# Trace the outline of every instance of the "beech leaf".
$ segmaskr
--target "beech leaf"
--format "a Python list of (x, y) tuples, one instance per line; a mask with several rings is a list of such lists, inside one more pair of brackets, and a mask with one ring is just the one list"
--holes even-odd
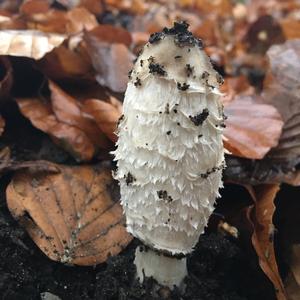
[(275, 230), (272, 220), (275, 209), (274, 200), (279, 189), (279, 184), (269, 185), (266, 184), (255, 187), (248, 186), (248, 190), (253, 198), (254, 205), (248, 208), (248, 218), (253, 226), (252, 243), (259, 259), (259, 265), (274, 285), (276, 295), (278, 300), (283, 300), (287, 299), (284, 287), (279, 272), (275, 255), (273, 239), (274, 230)]
[(35, 243), (50, 259), (70, 264), (83, 265), (93, 265), (104, 262), (109, 256), (118, 254), (130, 242), (132, 238), (127, 232), (124, 226), (124, 219), (121, 206), (118, 202), (119, 198), (118, 185), (112, 180), (111, 170), (103, 165), (96, 166), (78, 166), (74, 167), (58, 166), (60, 173), (50, 174), (46, 172), (35, 172), (23, 171), (15, 174), (6, 191), (8, 207), (15, 219), (24, 226)]
[(69, 125), (58, 120), (52, 110), (50, 105), (42, 102), (37, 98), (18, 98), (17, 102), (21, 112), (26, 118), (28, 118), (35, 127), (50, 135), (50, 136), (76, 159), (80, 161), (87, 161), (91, 160), (94, 155), (96, 150), (95, 146), (85, 133), (80, 129), (74, 126)]
[[(108, 31), (108, 32), (102, 30), (103, 24), (102, 27), (96, 27), (93, 31), (85, 32), (84, 39), (95, 70), (96, 70), (96, 80), (102, 85), (107, 87), (116, 92), (124, 92), (128, 81), (128, 73), (133, 64), (132, 61), (134, 57), (126, 45), (131, 42), (131, 38), (126, 31), (119, 33), (121, 31), (111, 26), (109, 28), (105, 27)], [(101, 28), (101, 32), (99, 33), (99, 28)]]
[(49, 80), (49, 88), (51, 92), (51, 98), (52, 108), (58, 121), (62, 122), (71, 126), (74, 126), (83, 131), (94, 144), (101, 148), (107, 149), (111, 146), (110, 142), (102, 132), (101, 132), (96, 123), (93, 119), (88, 117), (82, 110), (81, 103), (69, 95), (65, 92), (57, 85), (53, 82)]
[(51, 33), (44, 33), (40, 31), (32, 30), (5, 30), (0, 32), (0, 55), (22, 56), (32, 58), (37, 60), (43, 57), (47, 53), (51, 51), (56, 47), (60, 45), (66, 39), (66, 35)]
[(120, 102), (112, 97), (111, 103), (110, 103), (95, 99), (90, 99), (84, 102), (84, 111), (91, 115), (94, 119), (101, 131), (105, 133), (113, 142), (117, 142), (117, 137), (115, 133), (117, 127), (117, 123), (121, 115), (121, 111), (122, 106)]
[(273, 106), (265, 104), (255, 103), (255, 96), (239, 96), (225, 107), (225, 113), (228, 117), (224, 134), (225, 138), (224, 145), (233, 155), (254, 159), (262, 159), (270, 149), (278, 144), (278, 141), (281, 134), (283, 123), (279, 114)]

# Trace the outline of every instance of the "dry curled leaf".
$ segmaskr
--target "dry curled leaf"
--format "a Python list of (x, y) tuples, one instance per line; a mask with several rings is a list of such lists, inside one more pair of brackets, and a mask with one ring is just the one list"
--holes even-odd
[[(49, 80), (49, 88), (51, 92), (51, 100), (52, 108), (58, 121), (62, 122), (71, 126), (74, 126), (83, 131), (92, 142), (92, 143), (100, 148), (105, 149), (109, 148), (111, 145), (109, 141), (99, 129), (97, 126), (96, 122), (83, 112), (81, 107), (81, 103), (77, 101), (72, 97), (65, 92), (57, 85), (53, 82)], [(106, 118), (109, 118), (108, 114)]]
[(73, 167), (59, 166), (60, 173), (52, 174), (45, 172), (32, 172), (24, 171), (16, 173), (6, 191), (8, 207), (13, 216), (24, 226), (33, 240), (46, 255), (53, 260), (75, 265), (94, 265), (105, 261), (109, 256), (118, 254), (130, 242), (132, 238), (127, 232), (124, 226), (124, 219), (119, 201), (118, 187), (112, 178), (110, 169), (102, 165), (100, 166), (81, 166)]
[(121, 103), (113, 97), (110, 103), (95, 99), (90, 99), (84, 102), (84, 111), (91, 115), (94, 119), (101, 131), (105, 133), (113, 142), (117, 142), (117, 137), (115, 133), (117, 126), (117, 122), (121, 115)]
[(255, 103), (255, 96), (239, 96), (225, 108), (225, 113), (228, 117), (226, 124), (226, 128), (224, 133), (225, 139), (224, 143), (226, 148), (234, 155), (254, 159), (262, 159), (271, 148), (277, 146), (282, 129), (283, 123), (279, 114), (273, 106), (265, 104)]
[(273, 185), (261, 185), (253, 188), (248, 186), (248, 190), (253, 198), (254, 203), (255, 204), (248, 209), (248, 218), (253, 226), (252, 243), (255, 250), (258, 256), (260, 266), (265, 273), (274, 285), (276, 296), (278, 300), (283, 300), (287, 299), (284, 287), (279, 272), (276, 260), (274, 248), (273, 237), (275, 229), (272, 220), (275, 209), (274, 200), (279, 189), (278, 183)]
[(39, 31), (33, 30), (6, 30), (0, 32), (0, 55), (22, 56), (32, 58), (37, 60), (43, 57), (47, 53), (51, 51), (58, 46), (64, 41), (66, 37), (65, 35), (50, 33), (44, 33)]
[(53, 139), (56, 142), (60, 145), (67, 151), (76, 159), (80, 161), (87, 161), (91, 160), (94, 155), (96, 151), (96, 147), (88, 137), (82, 130), (78, 128), (59, 121), (56, 117), (52, 110), (50, 105), (44, 103), (37, 98), (18, 98), (17, 102), (21, 112), (26, 118), (28, 118), (35, 127), (50, 135)]

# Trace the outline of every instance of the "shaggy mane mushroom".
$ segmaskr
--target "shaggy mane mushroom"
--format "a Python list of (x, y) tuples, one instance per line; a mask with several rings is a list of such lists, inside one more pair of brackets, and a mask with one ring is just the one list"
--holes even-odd
[(188, 31), (188, 23), (180, 22), (173, 27), (151, 35), (149, 42), (145, 45), (132, 70), (125, 96), (123, 117), (119, 124), (117, 148), (114, 153), (118, 169), (115, 175), (120, 184), (122, 206), (126, 216), (127, 230), (144, 244), (136, 250), (135, 264), (137, 268), (137, 276), (142, 283), (145, 277), (152, 277), (160, 284), (172, 289), (175, 285), (180, 287), (187, 273), (185, 256), (192, 251), (204, 229), (213, 210), (215, 200), (219, 195), (219, 189), (222, 185), (222, 170), (225, 166), (222, 136), (224, 116), (218, 88), (221, 82), (220, 76), (213, 68), (203, 49), (203, 43)]

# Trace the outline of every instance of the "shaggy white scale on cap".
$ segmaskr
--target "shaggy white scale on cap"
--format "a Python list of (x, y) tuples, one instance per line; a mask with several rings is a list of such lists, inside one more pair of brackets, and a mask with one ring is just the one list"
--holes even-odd
[[(180, 255), (190, 253), (196, 244), (207, 223), (220, 187), (222, 187), (222, 170), (224, 166), (224, 157), (222, 135), (224, 124), (224, 116), (218, 88), (223, 79), (213, 68), (208, 57), (203, 50), (202, 43), (187, 30), (188, 24), (184, 23), (174, 23), (174, 27), (152, 35), (137, 60), (131, 73), (124, 101), (124, 114), (119, 122), (117, 149), (114, 153), (118, 168), (115, 177), (120, 181), (121, 201), (127, 220), (127, 230), (150, 248), (169, 255)], [(136, 263), (140, 275), (144, 272), (146, 276), (152, 276), (165, 285), (178, 284), (178, 279), (163, 280), (157, 277), (147, 266), (145, 254), (141, 259), (142, 252), (137, 252)], [(182, 261), (174, 258), (175, 264), (182, 265)], [(152, 257), (151, 265), (155, 265)], [(142, 264), (143, 271), (138, 268)]]

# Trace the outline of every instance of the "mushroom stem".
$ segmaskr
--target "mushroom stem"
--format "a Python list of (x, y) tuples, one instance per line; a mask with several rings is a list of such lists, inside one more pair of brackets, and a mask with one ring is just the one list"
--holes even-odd
[(157, 281), (161, 285), (169, 287), (172, 290), (175, 286), (179, 287), (179, 288), (183, 286), (183, 281), (187, 274), (186, 257), (182, 258), (172, 257), (166, 256), (161, 253), (154, 251), (150, 249), (145, 250), (143, 246), (139, 246), (136, 250), (135, 260), (134, 262), (136, 266), (137, 270), (137, 277), (142, 284), (146, 276), (147, 277), (151, 277)]

